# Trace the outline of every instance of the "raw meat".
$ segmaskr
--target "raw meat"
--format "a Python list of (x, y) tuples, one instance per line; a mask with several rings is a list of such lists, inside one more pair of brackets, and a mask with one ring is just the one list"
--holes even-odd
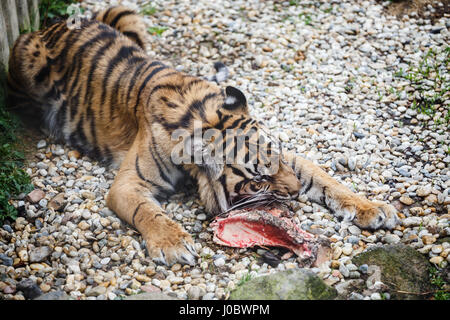
[(246, 248), (256, 246), (270, 246), (283, 247), (293, 251), (304, 265), (308, 265), (322, 263), (320, 260), (326, 259), (327, 252), (323, 248), (326, 241), (317, 238), (313, 235), (300, 229), (290, 218), (287, 212), (277, 208), (265, 209), (259, 208), (257, 209), (245, 209), (232, 211), (225, 217), (218, 217), (209, 225), (213, 228), (214, 234), (214, 241), (219, 244), (232, 247)]

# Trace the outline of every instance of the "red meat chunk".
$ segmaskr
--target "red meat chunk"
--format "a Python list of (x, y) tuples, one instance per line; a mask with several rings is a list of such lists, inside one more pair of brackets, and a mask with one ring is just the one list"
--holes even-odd
[(309, 264), (316, 262), (321, 245), (315, 236), (299, 228), (290, 218), (286, 216), (286, 212), (277, 208), (270, 209), (247, 209), (231, 211), (226, 217), (217, 217), (215, 221), (211, 223), (214, 233), (214, 241), (219, 244), (232, 247), (246, 248), (256, 246), (268, 246), (283, 247), (292, 251), (299, 256), (300, 260)]

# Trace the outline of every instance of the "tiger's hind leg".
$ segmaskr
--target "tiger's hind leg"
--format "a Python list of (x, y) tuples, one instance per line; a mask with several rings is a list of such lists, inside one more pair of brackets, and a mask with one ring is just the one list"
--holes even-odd
[(195, 264), (197, 255), (192, 238), (181, 226), (167, 216), (155, 198), (160, 195), (171, 193), (175, 190), (167, 181), (167, 177), (158, 168), (157, 160), (152, 155), (148, 147), (150, 143), (140, 130), (132, 146), (124, 160), (107, 197), (107, 204), (119, 217), (133, 226), (140, 232), (145, 241), (149, 256), (156, 262), (168, 265), (178, 262), (191, 265)]
[(141, 16), (133, 10), (126, 7), (120, 6), (116, 6), (102, 11), (95, 15), (95, 19), (112, 27), (116, 29), (136, 43), (145, 51), (147, 44), (147, 33), (145, 24)]
[(56, 23), (47, 30), (41, 32), (39, 31), (21, 35), (16, 41), (12, 49), (9, 61), (9, 66), (7, 82), (7, 105), (10, 110), (19, 114), (25, 120), (29, 120), (33, 122), (39, 121), (41, 129), (54, 138), (61, 138), (61, 133), (56, 123), (58, 120), (56, 114), (57, 107), (63, 103), (63, 98), (56, 86), (54, 82), (52, 68), (54, 64), (49, 52), (43, 40), (57, 30), (65, 30), (64, 23)]
[(393, 229), (399, 222), (395, 208), (393, 206), (380, 201), (371, 201), (362, 196), (354, 193), (349, 189), (335, 180), (319, 167), (312, 162), (294, 154), (288, 153), (285, 158), (293, 168), (302, 185), (300, 190), (300, 194), (305, 194), (310, 200), (325, 206), (331, 210), (335, 215), (344, 219), (344, 221), (351, 221), (361, 228), (374, 229), (382, 228)]
[(18, 111), (26, 113), (32, 112), (36, 116), (36, 107), (40, 107), (43, 95), (49, 88), (48, 78), (49, 72), (47, 65), (47, 51), (45, 46), (42, 42), (37, 32), (36, 32), (21, 35), (16, 41), (12, 49), (9, 61), (7, 84), (8, 90), (8, 106), (14, 111)]

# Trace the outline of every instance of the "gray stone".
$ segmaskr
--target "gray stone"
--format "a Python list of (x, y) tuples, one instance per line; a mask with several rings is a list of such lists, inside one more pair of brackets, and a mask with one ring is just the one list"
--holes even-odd
[(43, 294), (33, 300), (70, 300), (70, 297), (63, 291), (55, 291), (51, 292)]
[(8, 225), (6, 224), (2, 226), (3, 229), (9, 233), (13, 233), (13, 229)]
[(360, 292), (365, 288), (365, 284), (364, 280), (360, 279), (354, 279), (356, 280), (351, 280), (343, 282), (336, 284), (335, 288), (337, 291), (339, 300), (340, 299), (348, 299), (352, 293), (356, 291), (360, 291)]
[(230, 294), (230, 300), (322, 300), (333, 299), (338, 295), (335, 289), (325, 284), (316, 274), (309, 270), (303, 269), (289, 270), (255, 278), (248, 281), (241, 285)]
[(13, 259), (4, 254), (0, 254), (0, 260), (1, 264), (5, 265), (6, 266), (12, 266), (13, 264)]
[(180, 300), (176, 298), (159, 292), (144, 292), (146, 293), (142, 293), (134, 295), (128, 296), (122, 300)]
[(106, 293), (106, 288), (102, 286), (97, 286), (89, 289), (85, 291), (86, 296), (98, 296)]
[(24, 279), (18, 283), (17, 288), (16, 286), (17, 291), (22, 291), (25, 298), (28, 299), (34, 299), (41, 295), (42, 293), (41, 289), (37, 285), (32, 279)]
[(36, 248), (30, 250), (29, 255), (30, 262), (41, 262), (47, 259), (47, 257), (49, 257), (51, 253), (51, 249), (49, 247), (45, 246)]

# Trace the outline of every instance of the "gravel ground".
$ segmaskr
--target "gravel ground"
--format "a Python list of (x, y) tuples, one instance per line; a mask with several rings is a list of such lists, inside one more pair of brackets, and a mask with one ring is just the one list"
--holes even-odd
[[(436, 115), (423, 114), (410, 108), (414, 93), (406, 80), (396, 76), (397, 71), (419, 63), (430, 49), (441, 53), (450, 41), (450, 20), (448, 16), (431, 22), (413, 15), (400, 19), (384, 14), (383, 2), (367, 1), (243, 1), (188, 1), (160, 0), (151, 2), (157, 12), (145, 17), (149, 27), (159, 26), (162, 35), (152, 35), (150, 55), (188, 73), (204, 76), (212, 75), (214, 61), (223, 61), (230, 68), (230, 78), (223, 84), (237, 86), (247, 94), (253, 116), (264, 121), (279, 137), (286, 147), (315, 161), (339, 181), (372, 199), (386, 200), (398, 208), (403, 224), (392, 231), (364, 231), (353, 225), (338, 222), (326, 209), (301, 198), (295, 204), (297, 221), (305, 230), (330, 237), (333, 249), (333, 260), (319, 268), (311, 269), (332, 286), (360, 276), (367, 270), (357, 268), (350, 259), (368, 247), (384, 243), (406, 243), (427, 255), (432, 263), (445, 268), (450, 261), (450, 243), (438, 239), (450, 236), (450, 170), (449, 137), (448, 123), (438, 121), (448, 112), (450, 97), (445, 95)], [(77, 299), (116, 299), (141, 292), (159, 291), (181, 299), (226, 299), (232, 289), (247, 278), (298, 267), (295, 257), (284, 259), (275, 268), (264, 261), (266, 249), (234, 249), (214, 245), (204, 210), (195, 194), (178, 194), (162, 205), (169, 216), (178, 221), (192, 234), (201, 257), (195, 267), (176, 265), (171, 267), (157, 266), (145, 254), (140, 235), (105, 207), (105, 197), (116, 173), (65, 147), (45, 140), (37, 142), (38, 153), (27, 169), (38, 192), (14, 202), (24, 213), (15, 222), (0, 228), (0, 299), (25, 299), (25, 294), (17, 288), (22, 279), (31, 278), (43, 292), (62, 290)], [(141, 9), (141, 1), (89, 1), (82, 5), (95, 10), (119, 3)], [(366, 299), (381, 299), (381, 289), (368, 296), (357, 296)], [(449, 69), (444, 67), (444, 79), (449, 80)], [(284, 252), (272, 248), (271, 253), (281, 256)]]

